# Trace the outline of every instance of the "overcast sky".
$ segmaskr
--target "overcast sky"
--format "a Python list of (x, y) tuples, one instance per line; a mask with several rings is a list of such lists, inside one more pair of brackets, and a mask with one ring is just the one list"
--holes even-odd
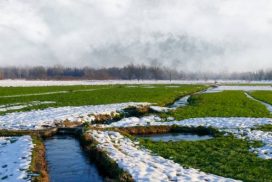
[(267, 0), (0, 0), (0, 66), (12, 66), (17, 65), (21, 66), (42, 65), (48, 66), (60, 64), (68, 66), (88, 66), (99, 67), (120, 66), (130, 63), (160, 64), (187, 71), (248, 71), (272, 68), (272, 0)]

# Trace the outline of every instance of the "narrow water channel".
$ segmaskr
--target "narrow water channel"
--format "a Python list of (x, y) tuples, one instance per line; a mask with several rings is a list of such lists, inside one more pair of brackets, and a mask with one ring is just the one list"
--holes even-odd
[(179, 141), (198, 141), (212, 139), (213, 137), (209, 135), (204, 135), (202, 136), (194, 134), (180, 133), (167, 133), (165, 134), (144, 135), (140, 135), (137, 137), (145, 139), (149, 139), (153, 141), (161, 141), (165, 142), (172, 141), (174, 142)]
[(96, 182), (103, 182), (103, 177), (99, 173), (94, 163), (92, 163), (82, 149), (78, 140), (72, 136), (62, 135), (59, 136), (57, 135), (45, 141), (46, 151), (46, 157), (50, 179), (51, 182), (91, 182), (89, 181)]

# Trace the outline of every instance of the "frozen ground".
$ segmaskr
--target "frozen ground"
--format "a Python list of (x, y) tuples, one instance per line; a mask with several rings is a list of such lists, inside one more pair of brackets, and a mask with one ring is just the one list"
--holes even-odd
[(31, 161), (32, 150), (33, 146), (31, 137), (29, 136), (23, 136), (21, 137), (0, 137), (0, 181), (7, 182), (18, 182), (31, 181), (30, 176), (29, 176), (27, 171), (29, 168)]
[(45, 127), (51, 127), (55, 126), (55, 124), (65, 120), (82, 122), (85, 121), (91, 121), (94, 119), (94, 115), (103, 114), (110, 114), (115, 113), (130, 106), (148, 105), (148, 103), (134, 103), (133, 102), (129, 103), (112, 104), (104, 105), (83, 106), (77, 107), (69, 107), (50, 108), (42, 110), (35, 110), (27, 112), (21, 112), (9, 113), (0, 117), (0, 129), (19, 130), (29, 130), (42, 129)]
[(187, 181), (196, 182), (207, 181), (212, 182), (225, 181), (227, 182), (236, 181), (231, 179), (218, 176), (212, 174), (208, 174), (192, 168), (186, 169), (170, 160), (164, 158), (159, 156), (152, 155), (149, 151), (139, 147), (138, 144), (123, 136), (120, 133), (111, 131), (100, 131), (92, 130), (88, 133), (99, 143), (97, 147), (101, 149), (107, 153), (110, 158), (117, 162), (118, 166), (128, 172), (132, 176), (135, 181), (140, 182), (165, 181), (163, 182), (172, 181)]
[[(89, 80), (69, 81), (51, 81), (37, 80), (33, 81), (21, 80), (0, 80), (0, 86), (4, 87), (15, 86), (48, 86), (73, 85), (102, 85), (123, 84), (212, 84), (216, 82), (213, 80), (196, 80), (198, 81), (192, 80), (172, 80), (171, 82), (168, 80), (146, 80), (142, 81), (134, 80), (107, 80), (103, 81), (97, 80)], [(240, 80), (227, 80), (229, 81), (223, 80), (217, 80), (217, 83), (237, 83), (258, 84), (272, 84), (272, 81), (256, 81), (252, 82)]]

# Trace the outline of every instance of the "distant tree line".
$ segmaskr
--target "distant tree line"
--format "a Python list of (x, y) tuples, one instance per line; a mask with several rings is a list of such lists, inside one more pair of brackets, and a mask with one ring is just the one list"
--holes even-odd
[(88, 67), (80, 68), (75, 68), (59, 66), (47, 67), (40, 66), (30, 67), (4, 67), (0, 68), (0, 79), (26, 79), (33, 80), (37, 79), (52, 80), (52, 79), (57, 80), (85, 79), (96, 80), (122, 79), (125, 80), (150, 80), (181, 79), (183, 78), (183, 75), (175, 70), (167, 68), (155, 66), (151, 66), (128, 64), (130, 65), (125, 66), (121, 68), (117, 67), (105, 68), (99, 68), (97, 69)]
[(99, 80), (115, 80), (119, 79), (124, 80), (209, 80), (207, 79), (218, 80), (220, 79), (225, 80), (272, 80), (272, 70), (251, 72), (235, 73), (222, 73), (218, 74), (212, 73), (193, 73), (178, 71), (174, 69), (163, 67), (158, 66), (154, 66), (138, 65), (130, 64), (123, 67), (97, 68), (85, 67), (81, 68), (77, 68), (58, 66), (46, 67), (42, 66), (28, 67), (4, 67), (0, 68), (0, 79), (21, 79), (38, 80), (76, 80), (80, 79)]

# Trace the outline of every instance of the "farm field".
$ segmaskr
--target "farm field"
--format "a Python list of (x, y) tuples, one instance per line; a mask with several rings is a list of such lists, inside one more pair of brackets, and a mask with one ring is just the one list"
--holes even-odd
[(272, 104), (272, 92), (270, 91), (256, 91), (248, 93), (255, 98), (264, 102), (269, 103), (267, 104)]
[(200, 94), (196, 94), (190, 97), (188, 101), (188, 106), (186, 107), (179, 108), (171, 113), (170, 115), (175, 117), (177, 120), (189, 118), (208, 117), (271, 117), (271, 114), (264, 105), (248, 98), (243, 91), (222, 91), (224, 92), (210, 93)]
[[(266, 104), (270, 104), (271, 92), (266, 86), (259, 89), (265, 89), (256, 91), (256, 85), (249, 88), (239, 87), (232, 90), (225, 90), (221, 87), (213, 88), (206, 85), (180, 85), (142, 84), (130, 85), (88, 85), (68, 86), (0, 87), (0, 142), (5, 144), (0, 146), (0, 161), (5, 162), (0, 171), (1, 180), (6, 181), (57, 181), (61, 178), (56, 171), (68, 171), (69, 178), (75, 180), (82, 175), (88, 175), (88, 180), (95, 179), (102, 181), (109, 179), (119, 181), (251, 181), (272, 181), (272, 128), (272, 116)], [(73, 134), (85, 149), (77, 155), (71, 155), (70, 162), (77, 161), (75, 170), (71, 164), (69, 171), (60, 162), (64, 159), (60, 151), (64, 149), (67, 154), (73, 151), (78, 151), (79, 144), (69, 137), (50, 137), (61, 134)], [(138, 135), (163, 134), (178, 133), (188, 135), (189, 140), (166, 141), (156, 141), (138, 138)], [(20, 151), (20, 146), (27, 150), (27, 157), (21, 157), (28, 160), (20, 171), (20, 165), (12, 165), (12, 157), (5, 160), (1, 157), (2, 151), (6, 155), (12, 150), (11, 155), (18, 156), (25, 155), (25, 151)], [(82, 167), (77, 159), (81, 155), (80, 160), (91, 159), (92, 163), (84, 162), (84, 166), (91, 165), (90, 169), (80, 173), (76, 170)], [(207, 139), (196, 141), (190, 141), (190, 135), (204, 135), (208, 135)], [(14, 177), (9, 177), (14, 167), (19, 170)], [(52, 144), (61, 143), (66, 144), (58, 147)], [(135, 114), (135, 110), (142, 111), (141, 115)], [(73, 174), (77, 174), (78, 177), (73, 178)], [(49, 164), (46, 170), (46, 160)], [(249, 97), (246, 93), (253, 97)]]
[(152, 151), (156, 154), (163, 157), (170, 159), (182, 165), (187, 167), (200, 169), (200, 170), (205, 172), (240, 180), (247, 181), (272, 181), (272, 160), (267, 160), (261, 159), (253, 153), (249, 151), (251, 147), (257, 147), (263, 145), (259, 142), (253, 143), (230, 136), (227, 137), (221, 136), (213, 139), (208, 140), (204, 141), (194, 141), (190, 142), (186, 141), (174, 142), (154, 142), (147, 140), (141, 141), (141, 144)]
[[(118, 103), (127, 102), (144, 102), (155, 103), (161, 106), (172, 103), (175, 99), (207, 88), (205, 85), (182, 85), (178, 86), (172, 85), (114, 85), (110, 86), (61, 86), (39, 87), (6, 87), (0, 88), (0, 113), (3, 114), (9, 112), (24, 110), (23, 111), (38, 109), (42, 109), (50, 107), (77, 106)], [(23, 109), (19, 106), (23, 105)]]

